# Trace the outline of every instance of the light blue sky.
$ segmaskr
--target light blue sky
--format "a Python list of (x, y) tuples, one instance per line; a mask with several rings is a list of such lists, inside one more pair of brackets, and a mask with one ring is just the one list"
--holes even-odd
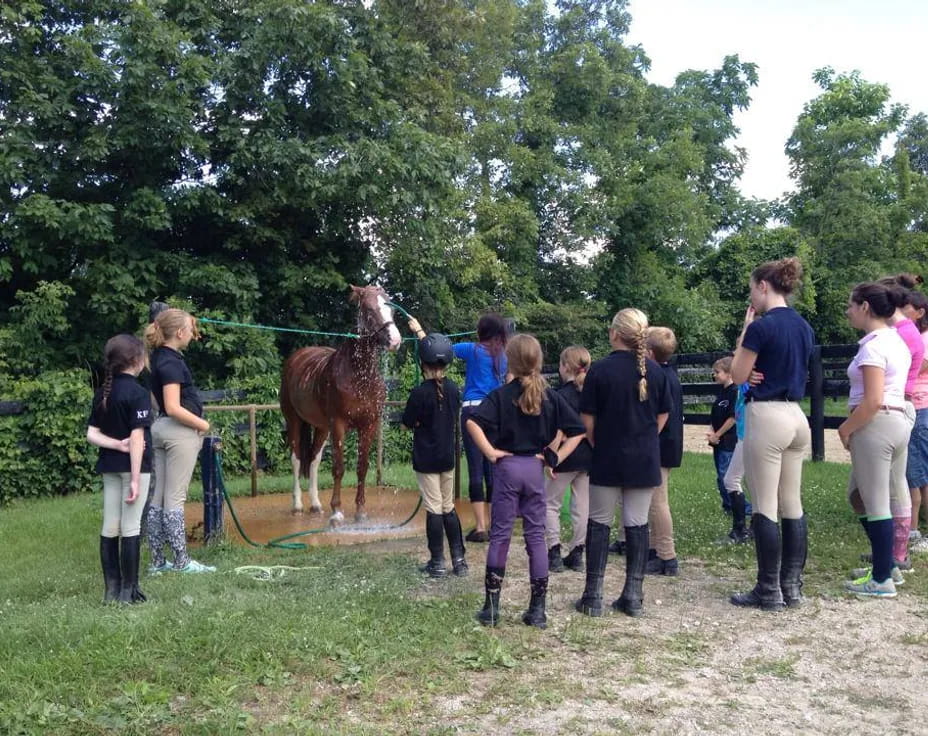
[(748, 196), (775, 198), (792, 187), (783, 147), (804, 104), (819, 93), (810, 77), (815, 68), (832, 65), (839, 73), (859, 69), (866, 81), (888, 83), (894, 100), (908, 105), (911, 112), (928, 110), (928, 0), (768, 0), (631, 0), (629, 8), (633, 18), (628, 42), (641, 44), (652, 61), (650, 81), (670, 85), (677, 74), (686, 69), (717, 69), (725, 55), (735, 53), (743, 60), (758, 63), (760, 80), (754, 91), (750, 109), (735, 119), (742, 132), (738, 143), (747, 149), (750, 157), (740, 188)]

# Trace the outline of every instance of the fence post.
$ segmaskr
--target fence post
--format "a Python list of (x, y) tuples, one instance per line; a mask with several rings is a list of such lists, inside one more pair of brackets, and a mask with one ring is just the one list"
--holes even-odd
[(248, 407), (249, 415), (250, 445), (251, 475), (251, 493), (252, 497), (257, 497), (257, 456), (256, 433), (256, 405), (253, 404)]
[(223, 532), (223, 496), (219, 481), (219, 454), (221, 450), (220, 437), (206, 436), (203, 440), (200, 456), (203, 490), (203, 506), (204, 542), (208, 544), (220, 540)]
[(383, 486), (383, 449), (384, 439), (383, 416), (381, 415), (377, 428), (376, 449), (376, 486)]
[(818, 462), (825, 460), (824, 443), (824, 418), (825, 414), (824, 387), (824, 373), (822, 361), (822, 351), (820, 345), (814, 345), (810, 360), (810, 420), (812, 439), (812, 460)]

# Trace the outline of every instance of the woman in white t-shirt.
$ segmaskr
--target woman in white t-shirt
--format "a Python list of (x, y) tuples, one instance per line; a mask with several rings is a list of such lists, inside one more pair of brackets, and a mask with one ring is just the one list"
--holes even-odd
[(865, 333), (859, 344), (859, 349), (847, 370), (850, 381), (849, 417), (839, 428), (839, 437), (851, 453), (852, 469), (848, 487), (849, 500), (866, 531), (871, 545), (873, 567), (862, 576), (846, 584), (847, 591), (857, 595), (873, 597), (896, 597), (893, 569), (893, 521), (890, 506), (891, 490), (907, 486), (905, 475), (908, 439), (912, 422), (905, 400), (905, 386), (911, 361), (911, 353), (903, 340), (887, 321), (896, 311), (887, 287), (876, 283), (863, 283), (854, 288), (849, 300), (847, 314), (850, 324)]

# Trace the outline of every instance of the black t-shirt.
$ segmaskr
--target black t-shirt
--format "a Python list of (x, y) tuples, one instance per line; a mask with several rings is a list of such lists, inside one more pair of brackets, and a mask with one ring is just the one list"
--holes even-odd
[[(574, 451), (556, 468), (557, 472), (575, 472), (580, 471), (589, 472), (592, 461), (592, 447), (587, 440), (583, 439)], [(574, 382), (570, 381), (559, 387), (556, 391), (579, 416), (580, 391)]]
[[(713, 430), (718, 430), (728, 418), (734, 418), (735, 408), (738, 391), (738, 385), (734, 383), (721, 389), (711, 410), (711, 423)], [(721, 437), (717, 448), (724, 450), (734, 450), (737, 440), (737, 434), (736, 425), (733, 424), (729, 430)]]
[(166, 346), (162, 346), (152, 351), (150, 359), (150, 386), (162, 414), (164, 413), (164, 399), (163, 386), (170, 384), (180, 384), (180, 405), (198, 417), (203, 417), (203, 407), (198, 390), (193, 381), (192, 375), (183, 357), (178, 351)]
[(518, 455), (537, 455), (554, 440), (559, 429), (568, 437), (583, 434), (585, 430), (578, 415), (556, 391), (546, 389), (540, 414), (536, 416), (524, 414), (516, 403), (523, 392), (519, 379), (515, 379), (509, 383), (492, 391), (482, 402), (474, 413), (470, 416), (483, 430), (491, 444), (496, 448)]
[(451, 379), (444, 378), (442, 384), (442, 399), (439, 403), (435, 380), (427, 380), (412, 390), (407, 401), (402, 417), (402, 423), (413, 430), (413, 451), (412, 462), (414, 470), (421, 473), (439, 473), (452, 470), (455, 464), (454, 449), (454, 433), (461, 402), (458, 386)]
[(814, 341), (814, 333), (808, 323), (794, 310), (788, 307), (778, 307), (769, 311), (760, 319), (749, 325), (742, 342), (743, 347), (757, 354), (754, 370), (761, 372), (764, 376), (763, 382), (750, 388), (748, 398), (758, 400), (780, 400), (799, 401), (805, 394), (809, 361)]
[[(668, 363), (659, 364), (666, 378), (671, 407), (667, 421), (659, 436), (661, 468), (678, 468), (682, 463), (684, 427), (683, 397), (682, 388), (675, 368)], [(661, 413), (656, 403), (656, 393), (649, 391), (649, 399), (655, 403), (655, 413)]]
[[(94, 397), (91, 414), (87, 425), (96, 427), (105, 435), (120, 440), (128, 438), (134, 429), (144, 428), (145, 444), (140, 472), (147, 473), (151, 471), (151, 453), (152, 444), (150, 426), (152, 422), (150, 394), (131, 375), (123, 373), (114, 376), (105, 410), (102, 405), (103, 389), (98, 389)], [(130, 454), (100, 447), (95, 471), (99, 473), (122, 473), (131, 471)]]
[(645, 361), (649, 400), (639, 401), (639, 376), (636, 354), (626, 350), (617, 350), (606, 357), (593, 363), (586, 377), (580, 403), (580, 412), (595, 416), (593, 456), (590, 483), (604, 486), (655, 487), (661, 484), (661, 463), (656, 414), (671, 412), (671, 397), (665, 373), (657, 363), (649, 359)]

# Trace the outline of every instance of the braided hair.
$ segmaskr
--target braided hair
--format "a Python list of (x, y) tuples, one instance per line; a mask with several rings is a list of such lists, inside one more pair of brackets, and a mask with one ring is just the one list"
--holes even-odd
[(109, 339), (104, 347), (103, 354), (104, 380), (102, 387), (101, 407), (107, 410), (107, 402), (111, 392), (114, 376), (132, 368), (140, 362), (147, 362), (147, 353), (144, 343), (138, 337), (128, 334), (119, 334)]
[(648, 392), (646, 372), (647, 368), (646, 361), (648, 329), (649, 325), (647, 316), (640, 310), (633, 308), (625, 308), (616, 313), (611, 323), (611, 327), (624, 345), (633, 350), (636, 355), (639, 379), (638, 384), (639, 401), (646, 401), (648, 397)]
[(445, 366), (441, 364), (436, 364), (422, 363), (423, 374), (426, 379), (433, 381), (435, 387), (439, 411), (443, 411), (444, 405), (444, 388)]

